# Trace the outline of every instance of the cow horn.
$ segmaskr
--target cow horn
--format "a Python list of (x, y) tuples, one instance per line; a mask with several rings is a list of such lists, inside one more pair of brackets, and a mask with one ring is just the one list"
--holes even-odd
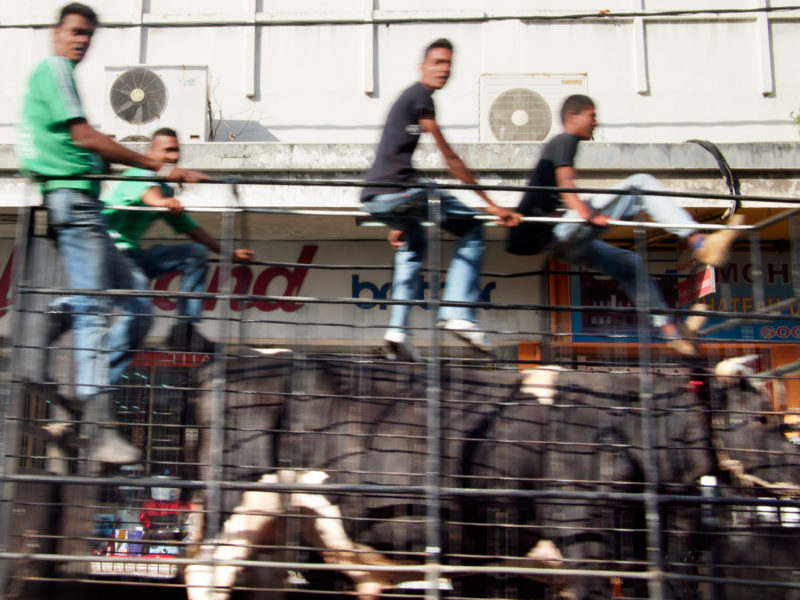
[(715, 375), (722, 377), (726, 377), (749, 376), (754, 374), (754, 370), (748, 365), (758, 358), (758, 354), (750, 354), (739, 357), (734, 357), (721, 361), (715, 366), (714, 371)]

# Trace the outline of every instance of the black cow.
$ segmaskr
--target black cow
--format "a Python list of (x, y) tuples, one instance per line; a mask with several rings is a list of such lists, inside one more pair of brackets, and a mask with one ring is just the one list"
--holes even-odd
[[(447, 488), (498, 490), (549, 490), (591, 493), (585, 498), (533, 499), (495, 494), (479, 498), (445, 497), (442, 502), (442, 550), (447, 564), (471, 565), (487, 559), (496, 565), (606, 569), (645, 559), (641, 503), (602, 500), (602, 492), (642, 492), (645, 466), (640, 378), (634, 375), (538, 370), (529, 376), (443, 367), (441, 371), (441, 485)], [(371, 484), (390, 486), (424, 485), (426, 469), (427, 370), (425, 366), (304, 356), (262, 357), (251, 353), (228, 361), (219, 423), (224, 424), (221, 446), (213, 448), (222, 481), (259, 480), (270, 483)], [(190, 598), (224, 598), (241, 570), (235, 563), (251, 556), (254, 544), (275, 545), (285, 512), (298, 513), (300, 534), (309, 545), (322, 548), (325, 561), (353, 565), (346, 570), (361, 597), (370, 598), (403, 580), (420, 579), (419, 573), (358, 570), (358, 565), (403, 566), (421, 561), (425, 547), (425, 502), (411, 494), (325, 494), (225, 491), (220, 507), (228, 517), (213, 546), (206, 548), (198, 558), (219, 561), (214, 568), (200, 560), (185, 571)], [(740, 380), (708, 381), (700, 394), (687, 377), (652, 377), (651, 382), (654, 462), (660, 493), (696, 495), (698, 478), (717, 469), (710, 405), (734, 394), (738, 403), (763, 405), (763, 395)], [(574, 577), (567, 586), (555, 579), (563, 597), (608, 598), (612, 591), (607, 577)], [(664, 515), (680, 531), (697, 531), (703, 511), (689, 507)], [(198, 413), (202, 431), (213, 424), (212, 392), (199, 397)], [(200, 464), (209, 464), (213, 453), (206, 436)]]

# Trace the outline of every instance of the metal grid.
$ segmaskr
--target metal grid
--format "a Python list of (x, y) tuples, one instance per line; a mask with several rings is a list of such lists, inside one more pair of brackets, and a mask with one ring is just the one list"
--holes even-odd
[[(763, 592), (778, 599), (800, 595), (792, 551), (798, 530), (800, 458), (783, 434), (783, 416), (759, 384), (791, 376), (794, 364), (753, 381), (739, 376), (720, 378), (673, 362), (651, 340), (647, 306), (637, 306), (638, 340), (635, 356), (611, 346), (572, 372), (540, 370), (522, 379), (516, 363), (443, 356), (436, 319), (442, 247), (437, 228), (431, 228), (428, 271), (434, 292), (429, 300), (410, 303), (429, 306), (429, 355), (423, 366), (377, 360), (356, 346), (348, 355), (260, 354), (248, 348), (228, 347), (208, 365), (160, 366), (157, 357), (133, 367), (114, 399), (127, 437), (146, 451), (141, 466), (96, 471), (78, 448), (58, 442), (46, 425), (76, 419), (59, 411), (56, 394), (70, 388), (69, 341), (45, 349), (42, 329), (49, 299), (66, 292), (55, 249), (45, 235), (36, 210), (26, 210), (20, 223), (15, 329), (9, 347), (3, 442), (2, 567), (7, 597), (49, 597), (52, 583), (159, 590), (169, 597), (186, 595), (183, 572), (187, 567), (192, 597), (226, 598), (232, 590), (265, 598), (272, 594), (322, 594), (478, 597), (740, 598)], [(780, 218), (792, 220), (792, 284), (798, 290), (795, 208), (784, 213), (748, 228), (754, 274), (755, 313), (718, 312), (725, 320), (700, 332), (707, 337), (742, 318), (766, 321), (798, 300), (766, 306), (759, 232)], [(232, 249), (238, 207), (222, 213), (223, 248)], [(227, 310), (218, 316), (227, 340), (245, 325)], [(623, 314), (619, 308), (528, 306), (537, 309)], [(226, 289), (219, 296), (225, 308), (231, 299), (254, 300)], [(639, 252), (644, 252), (646, 224), (635, 224)], [(353, 299), (303, 298), (304, 302), (354, 303)], [(561, 351), (556, 343), (545, 358), (558, 363)], [(232, 264), (221, 262), (221, 281), (228, 280)], [(178, 292), (137, 294), (176, 297)], [(556, 342), (564, 331), (547, 331)]]

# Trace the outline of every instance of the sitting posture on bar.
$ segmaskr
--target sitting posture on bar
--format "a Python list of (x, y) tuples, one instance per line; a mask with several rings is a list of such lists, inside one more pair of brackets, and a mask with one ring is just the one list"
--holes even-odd
[[(389, 241), (396, 250), (391, 300), (412, 300), (418, 296), (420, 285), (419, 273), (425, 259), (427, 244), (421, 221), (428, 218), (428, 196), (436, 196), (441, 206), (441, 228), (459, 238), (447, 274), (443, 300), (474, 303), (480, 300), (479, 280), (484, 252), (483, 223), (474, 218), (478, 213), (444, 190), (420, 186), (406, 188), (390, 185), (364, 188), (361, 198), (365, 209), (391, 226)], [(426, 48), (421, 66), (421, 78), (402, 93), (390, 109), (373, 165), (364, 173), (365, 181), (410, 184), (425, 181), (411, 164), (411, 158), (423, 131), (431, 134), (445, 160), (450, 174), (467, 184), (476, 184), (473, 174), (447, 142), (437, 123), (432, 95), (435, 91), (444, 87), (450, 77), (453, 52), (452, 44), (446, 39), (438, 39)], [(477, 321), (475, 308), (471, 306), (441, 306), (439, 325), (467, 342), (482, 353), (491, 354), (492, 346)], [(384, 338), (390, 356), (407, 360), (419, 360), (419, 355), (409, 341), (408, 321), (411, 305), (394, 303), (391, 308), (390, 322)], [(502, 226), (516, 226), (519, 222), (519, 215), (494, 203), (483, 190), (476, 190), (477, 195), (487, 204), (486, 212), (496, 217)]]
[[(174, 182), (196, 182), (206, 177), (203, 173), (168, 167), (165, 163), (129, 150), (96, 130), (88, 123), (74, 79), (74, 70), (88, 50), (98, 22), (97, 14), (87, 5), (72, 3), (62, 8), (53, 31), (53, 55), (39, 62), (29, 78), (19, 130), (18, 154), (25, 173), (46, 178), (41, 185), (50, 230), (56, 237), (69, 288), (101, 292), (110, 289), (132, 289), (132, 263), (114, 247), (101, 212), (103, 205), (99, 199), (100, 183), (97, 179), (74, 179), (70, 177), (102, 173), (105, 160), (151, 170)], [(80, 436), (89, 442), (88, 458), (92, 461), (121, 464), (137, 462), (141, 455), (117, 432), (110, 387), (125, 368), (150, 324), (149, 307), (136, 298), (86, 293), (68, 299), (72, 313), (51, 313), (48, 341), (57, 335), (66, 320), (74, 325), (75, 367), (75, 392), (83, 410)], [(134, 327), (125, 330), (118, 324), (109, 329), (109, 315), (117, 303), (125, 313), (140, 315), (130, 321)]]
[[(181, 291), (188, 293), (205, 293), (208, 266), (206, 249), (221, 254), (221, 243), (189, 216), (169, 185), (152, 181), (156, 174), (144, 169), (132, 168), (125, 171), (124, 175), (143, 178), (142, 181), (125, 181), (117, 184), (105, 201), (107, 207), (103, 213), (108, 222), (109, 232), (117, 248), (127, 255), (135, 265), (134, 276), (136, 289), (148, 289), (149, 280), (174, 271), (182, 272)], [(178, 321), (167, 336), (167, 344), (172, 350), (207, 353), (214, 353), (214, 344), (200, 333), (194, 326), (201, 320), (203, 298), (181, 298), (177, 301)], [(176, 165), (180, 156), (180, 147), (177, 134), (173, 129), (163, 127), (153, 134), (147, 156), (170, 166)], [(157, 219), (162, 219), (177, 233), (188, 235), (194, 241), (178, 244), (158, 244), (145, 248), (141, 248), (141, 237)], [(249, 262), (253, 256), (252, 249), (238, 248), (233, 250), (233, 259), (238, 262)], [(167, 211), (128, 210), (112, 208), (116, 206), (167, 208)]]
[[(645, 266), (637, 253), (614, 246), (600, 240), (610, 220), (628, 219), (643, 210), (656, 222), (666, 224), (665, 230), (686, 239), (696, 260), (717, 268), (725, 263), (731, 246), (739, 233), (736, 229), (728, 229), (705, 235), (689, 227), (672, 228), (668, 225), (695, 225), (691, 216), (670, 197), (646, 194), (648, 190), (661, 191), (665, 189), (657, 179), (647, 174), (636, 174), (617, 184), (615, 189), (636, 191), (623, 194), (597, 194), (583, 199), (575, 192), (527, 191), (517, 210), (525, 216), (554, 216), (554, 212), (562, 203), (568, 207), (562, 218), (585, 219), (586, 223), (524, 223), (508, 233), (508, 251), (517, 254), (535, 254), (543, 251), (552, 252), (557, 259), (595, 269), (619, 281), (630, 298), (638, 303), (637, 275)], [(549, 140), (529, 178), (528, 186), (575, 188), (575, 158), (580, 140), (590, 140), (597, 125), (595, 103), (586, 95), (572, 95), (564, 101), (561, 111), (564, 132)], [(681, 332), (679, 324), (664, 314), (652, 314), (651, 321), (668, 341), (668, 345), (680, 354), (692, 356), (697, 354), (696, 346), (686, 338), (692, 331)], [(668, 308), (659, 287), (648, 279), (649, 306), (658, 309)], [(728, 224), (737, 226), (743, 223), (741, 215), (734, 215)]]

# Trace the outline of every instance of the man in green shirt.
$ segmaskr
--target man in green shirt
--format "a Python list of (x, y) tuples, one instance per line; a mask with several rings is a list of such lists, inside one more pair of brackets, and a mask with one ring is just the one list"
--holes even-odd
[[(127, 210), (107, 207), (103, 212), (108, 222), (109, 232), (117, 248), (123, 251), (138, 267), (134, 274), (139, 289), (147, 289), (149, 280), (173, 271), (182, 272), (181, 292), (204, 293), (208, 267), (207, 248), (218, 254), (222, 251), (219, 242), (185, 213), (182, 205), (174, 196), (174, 189), (166, 184), (152, 181), (156, 174), (149, 170), (133, 168), (125, 171), (124, 176), (143, 177), (143, 181), (124, 181), (119, 183), (105, 200), (107, 206), (143, 207), (148, 206), (168, 209), (164, 211)], [(167, 344), (174, 350), (210, 353), (214, 351), (214, 344), (205, 338), (194, 326), (201, 320), (203, 298), (180, 298), (177, 303), (179, 322), (173, 326), (167, 338)], [(169, 128), (161, 128), (153, 134), (147, 156), (168, 165), (176, 165), (180, 156), (180, 148), (176, 132)], [(140, 240), (148, 228), (158, 219), (162, 219), (177, 233), (186, 234), (194, 241), (180, 244), (156, 245), (143, 249)], [(234, 261), (245, 262), (253, 258), (253, 250), (240, 248), (234, 250)]]
[[(56, 177), (101, 173), (104, 160), (151, 170), (170, 181), (189, 183), (205, 178), (202, 173), (181, 169), (132, 151), (118, 144), (89, 125), (74, 81), (73, 71), (88, 49), (98, 21), (96, 14), (89, 6), (73, 2), (62, 8), (53, 31), (54, 55), (37, 64), (29, 80), (19, 131), (18, 153), (24, 172), (49, 178), (41, 185), (50, 227), (56, 237), (69, 286), (76, 289), (104, 291), (111, 288), (134, 289), (131, 261), (116, 249), (106, 229), (97, 181), (79, 180), (60, 180)], [(70, 299), (75, 349), (75, 394), (83, 403), (83, 414), (80, 435), (89, 440), (88, 460), (121, 464), (139, 461), (139, 451), (121, 437), (115, 427), (110, 387), (149, 326), (150, 308), (135, 298), (128, 298), (122, 310), (144, 313), (142, 318), (132, 320), (137, 327), (133, 332), (116, 326), (109, 331), (109, 317), (116, 299), (111, 296), (78, 295)]]

